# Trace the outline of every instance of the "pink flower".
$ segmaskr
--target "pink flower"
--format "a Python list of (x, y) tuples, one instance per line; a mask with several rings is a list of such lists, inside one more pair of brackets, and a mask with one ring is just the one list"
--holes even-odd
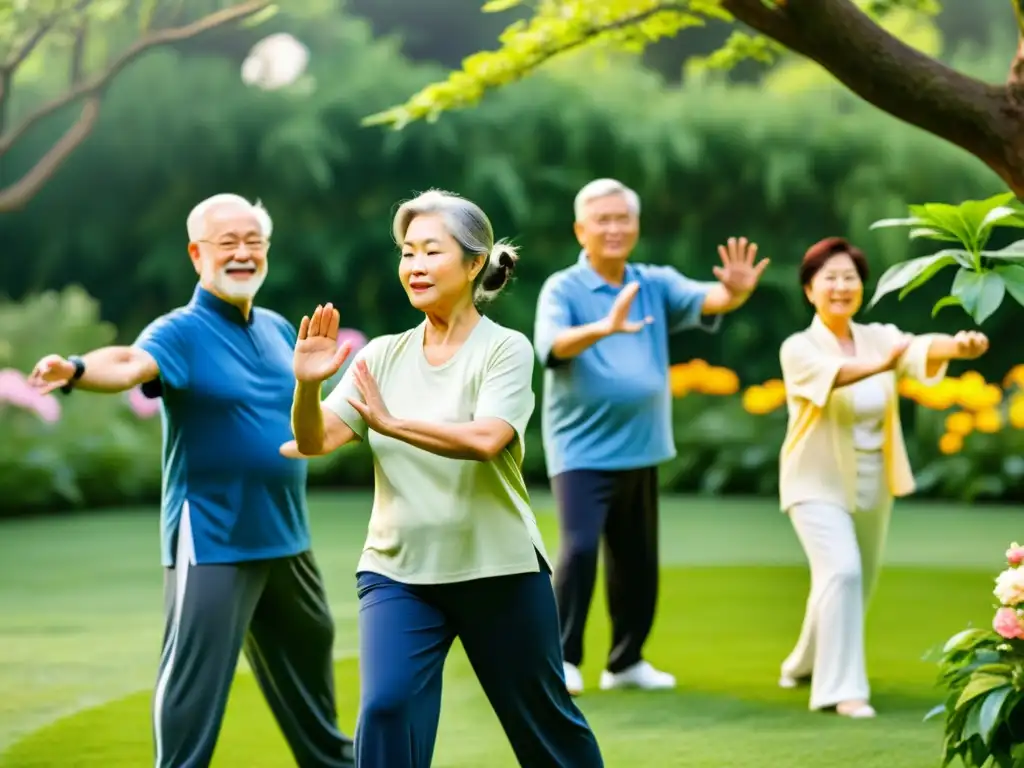
[(141, 387), (135, 387), (128, 392), (128, 401), (129, 405), (135, 414), (141, 418), (150, 418), (160, 412), (160, 400), (148, 398), (142, 393)]
[(1006, 556), (1008, 561), (1011, 566), (1020, 566), (1024, 561), (1024, 546), (1022, 546), (1015, 541), (1006, 552)]
[(7, 403), (23, 410), (34, 412), (42, 419), (50, 424), (59, 420), (61, 412), (60, 402), (54, 394), (42, 394), (28, 383), (27, 377), (19, 371), (12, 369), (2, 369), (0, 373), (0, 403)]
[(53, 395), (40, 396), (33, 409), (42, 419), (48, 423), (55, 423), (60, 419), (61, 411), (61, 407), (59, 402)]
[(1024, 616), (1020, 612), (1008, 607), (1002, 607), (996, 613), (993, 622), (993, 628), (998, 634), (1007, 639), (1024, 639)]
[(367, 339), (365, 335), (356, 329), (344, 328), (338, 330), (337, 343), (339, 347), (346, 342), (351, 343), (350, 358), (362, 349), (367, 343)]

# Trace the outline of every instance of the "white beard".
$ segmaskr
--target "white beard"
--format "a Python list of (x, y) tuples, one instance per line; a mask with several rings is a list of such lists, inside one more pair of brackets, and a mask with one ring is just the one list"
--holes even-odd
[(265, 262), (262, 266), (246, 280), (237, 280), (228, 273), (228, 269), (233, 266), (238, 266), (230, 263), (216, 272), (212, 281), (215, 288), (219, 294), (231, 299), (252, 300), (260, 289), (267, 275), (267, 266)]

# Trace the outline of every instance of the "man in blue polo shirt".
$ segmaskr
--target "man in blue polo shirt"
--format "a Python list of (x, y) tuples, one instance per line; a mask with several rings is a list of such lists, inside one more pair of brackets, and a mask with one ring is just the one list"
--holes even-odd
[(670, 267), (628, 263), (639, 236), (640, 200), (635, 192), (613, 179), (599, 179), (582, 188), (575, 199), (575, 230), (582, 251), (576, 264), (550, 276), (541, 290), (536, 319), (534, 346), (545, 369), (542, 417), (543, 444), (559, 514), (561, 534), (555, 584), (561, 623), (566, 686), (574, 696), (582, 692), (583, 635), (596, 577), (600, 541), (604, 537), (608, 602), (612, 625), (612, 648), (600, 682), (601, 689), (636, 687), (651, 689), (675, 687), (675, 677), (643, 660), (642, 650), (653, 624), (658, 586), (658, 465), (675, 456), (669, 384), (669, 334), (692, 328), (716, 329), (721, 316), (744, 304), (769, 261), (755, 263), (756, 246), (741, 238), (719, 248), (722, 265), (712, 269), (718, 282), (696, 282)]
[(48, 356), (38, 363), (30, 379), (43, 390), (121, 392), (140, 385), (149, 397), (161, 397), (164, 425), (162, 531), (166, 615), (164, 643), (153, 701), (155, 768), (207, 767), (211, 760), (242, 647), (299, 766), (306, 768), (353, 767), (352, 744), (337, 727), (332, 658), (334, 627), (319, 570), (311, 554), (305, 495), (306, 463), (281, 456), (280, 446), (291, 439), (290, 414), (295, 382), (291, 364), (297, 332), (281, 315), (252, 305), (266, 274), (271, 220), (263, 208), (235, 195), (216, 195), (197, 206), (188, 217), (189, 253), (200, 280), (190, 303), (150, 323), (132, 347), (105, 347), (79, 357)]

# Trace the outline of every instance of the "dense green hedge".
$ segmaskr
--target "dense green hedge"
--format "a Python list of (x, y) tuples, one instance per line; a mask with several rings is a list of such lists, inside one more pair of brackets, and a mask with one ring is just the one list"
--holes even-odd
[[(24, 212), (0, 218), (0, 286), (14, 299), (69, 284), (82, 284), (101, 304), (103, 316), (128, 340), (153, 316), (187, 300), (195, 278), (185, 256), (185, 216), (191, 205), (208, 194), (229, 190), (264, 199), (276, 221), (271, 272), (260, 300), (295, 320), (316, 303), (331, 300), (342, 308), (344, 323), (374, 335), (407, 327), (416, 320), (397, 282), (389, 225), (396, 202), (426, 187), (452, 188), (480, 202), (491, 215), (499, 235), (513, 237), (525, 253), (516, 286), (492, 311), (498, 320), (530, 333), (538, 288), (548, 274), (574, 261), (577, 250), (571, 233), (572, 198), (579, 187), (595, 176), (614, 175), (639, 190), (644, 203), (641, 260), (674, 264), (693, 277), (710, 279), (717, 244), (735, 233), (753, 238), (774, 262), (759, 293), (714, 336), (692, 333), (673, 342), (675, 359), (699, 357), (734, 368), (746, 384), (778, 375), (777, 349), (783, 338), (810, 320), (796, 285), (794, 264), (809, 243), (828, 234), (847, 234), (870, 253), (875, 274), (909, 254), (903, 233), (867, 231), (871, 220), (903, 213), (908, 202), (957, 201), (1002, 190), (999, 181), (974, 158), (848, 98), (812, 95), (785, 100), (749, 90), (669, 90), (653, 76), (624, 65), (594, 73), (569, 64), (489, 97), (481, 107), (396, 133), (359, 127), (361, 117), (400, 100), (437, 73), (405, 63), (389, 43), (371, 40), (362, 24), (341, 21), (296, 31), (332, 56), (316, 58), (317, 89), (310, 95), (260, 93), (242, 88), (235, 63), (158, 53), (128, 71), (110, 91), (99, 129)], [(918, 291), (901, 304), (889, 299), (871, 315), (912, 329), (962, 327), (967, 320), (950, 309), (934, 325), (928, 315), (937, 285)], [(997, 377), (1018, 360), (1006, 310), (990, 323), (995, 350), (980, 370)], [(19, 146), (6, 168), (24, 167), (62, 127), (55, 122)], [(365, 455), (338, 463), (353, 481), (369, 480)], [(529, 479), (544, 482), (539, 441), (533, 441)], [(54, 352), (80, 352), (82, 342), (56, 338)], [(696, 488), (693, 476), (682, 474), (676, 488)]]

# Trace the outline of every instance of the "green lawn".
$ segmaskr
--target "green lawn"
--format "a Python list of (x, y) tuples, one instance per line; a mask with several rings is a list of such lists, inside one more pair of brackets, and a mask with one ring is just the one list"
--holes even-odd
[[(855, 722), (806, 711), (806, 690), (782, 691), (775, 686), (779, 664), (796, 636), (806, 594), (807, 572), (792, 530), (770, 502), (696, 498), (665, 500), (663, 507), (663, 586), (657, 625), (648, 649), (651, 661), (677, 674), (682, 686), (675, 693), (589, 693), (579, 700), (600, 739), (608, 766), (769, 767), (938, 768), (939, 726), (920, 720), (937, 699), (933, 667), (923, 655), (966, 624), (990, 621), (992, 582), (1009, 541), (1024, 539), (1024, 515), (1019, 510), (979, 509), (916, 503), (898, 506), (880, 592), (869, 620), (869, 660), (879, 720)], [(150, 763), (149, 699), (158, 655), (162, 619), (155, 510), (0, 523), (0, 752), (0, 768), (144, 766)], [(320, 495), (312, 503), (315, 541), (338, 625), (336, 653), (342, 726), (351, 731), (357, 698), (354, 569), (370, 504), (367, 495)], [(500, 768), (516, 764), (461, 651), (456, 646), (446, 670), (444, 709), (434, 765), (438, 768)], [(292, 763), (244, 664), (233, 691), (215, 766), (261, 768)], [(599, 596), (589, 630), (585, 677), (595, 686), (607, 644), (607, 621)], [(554, 553), (558, 541), (548, 497), (536, 498), (547, 543)]]

